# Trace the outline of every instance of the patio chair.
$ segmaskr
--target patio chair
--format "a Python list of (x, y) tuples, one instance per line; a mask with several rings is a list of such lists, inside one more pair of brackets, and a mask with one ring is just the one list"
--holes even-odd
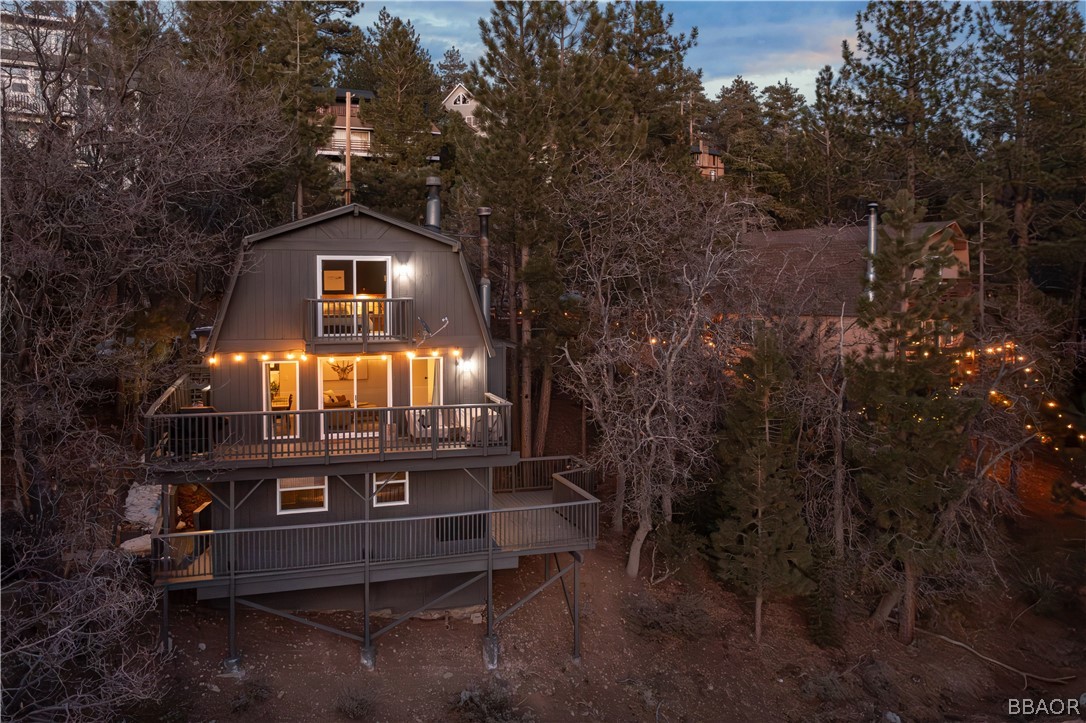
[(409, 409), (405, 411), (408, 434), (414, 439), (431, 439), (434, 434), (434, 428), (436, 425), (436, 435), (438, 439), (448, 439), (454, 427), (447, 424), (438, 410)]
[(502, 440), (504, 436), (504, 421), (501, 415), (494, 411), (487, 409), (473, 420), (470, 427), (468, 439), (469, 444), (479, 446), (484, 444), (491, 445)]

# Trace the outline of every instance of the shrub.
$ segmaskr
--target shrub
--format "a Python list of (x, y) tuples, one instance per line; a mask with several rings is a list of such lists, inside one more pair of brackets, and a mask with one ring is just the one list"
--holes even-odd
[(628, 597), (625, 602), (625, 618), (638, 632), (646, 635), (672, 637), (688, 640), (702, 639), (711, 623), (703, 595), (689, 593), (682, 593), (672, 599), (660, 599), (650, 593)]
[(528, 723), (536, 720), (535, 714), (527, 710), (522, 711), (516, 706), (506, 685), (499, 682), (461, 691), (453, 707), (453, 711), (466, 723)]
[(360, 688), (349, 688), (340, 693), (336, 702), (336, 710), (347, 719), (357, 721), (370, 719), (373, 715), (376, 706), (374, 698), (370, 692)]

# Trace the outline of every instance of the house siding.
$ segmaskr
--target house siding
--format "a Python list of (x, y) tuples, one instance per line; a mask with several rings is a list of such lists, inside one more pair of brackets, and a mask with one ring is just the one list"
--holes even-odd
[[(333, 474), (328, 477), (327, 511), (277, 514), (277, 479), (235, 481), (235, 501), (244, 501), (235, 512), (234, 528), (255, 528), (345, 522), (365, 519), (364, 502), (357, 493), (365, 493), (368, 475), (347, 475), (340, 477)], [(486, 469), (475, 469), (470, 471), (483, 485), (478, 484), (463, 468), (438, 471), (416, 471), (409, 474), (409, 504), (375, 507), (370, 510), (370, 519), (386, 519), (447, 514), (487, 509)], [(228, 507), (214, 500), (210, 517), (212, 529), (223, 530), (231, 528)], [(224, 501), (228, 501), (228, 485), (219, 483), (213, 488)]]

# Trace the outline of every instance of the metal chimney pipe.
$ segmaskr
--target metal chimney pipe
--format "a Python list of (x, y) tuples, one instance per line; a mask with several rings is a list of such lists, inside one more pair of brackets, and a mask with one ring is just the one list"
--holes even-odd
[(878, 219), (878, 203), (874, 202), (867, 203), (868, 213), (868, 241), (867, 248), (869, 256), (867, 266), (867, 297), (869, 301), (873, 301), (874, 297), (874, 284), (875, 280), (874, 259), (878, 249), (877, 235)]
[(441, 216), (440, 195), (441, 181), (439, 177), (431, 176), (426, 178), (426, 184), (428, 191), (428, 195), (426, 205), (424, 227), (440, 233), (441, 229)]
[(481, 267), (481, 276), (479, 284), (479, 295), (485, 323), (489, 329), (491, 320), (491, 283), (489, 277), (489, 218), (492, 210), (488, 207), (479, 207), (477, 211), (480, 229), (480, 243), (482, 256)]

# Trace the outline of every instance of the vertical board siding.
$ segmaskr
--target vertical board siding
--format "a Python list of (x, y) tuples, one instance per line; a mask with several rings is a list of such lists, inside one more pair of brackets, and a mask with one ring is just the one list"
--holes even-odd
[[(328, 477), (328, 511), (282, 514), (277, 514), (277, 484), (275, 478), (235, 482), (235, 497), (238, 502), (245, 500), (235, 513), (235, 528), (253, 528), (361, 520), (365, 518), (364, 502), (350, 487), (365, 494), (369, 475), (347, 475), (342, 479), (333, 475)], [(371, 508), (370, 519), (386, 519), (455, 513), (488, 509), (487, 492), (461, 468), (441, 471), (418, 471), (409, 473), (409, 504)], [(212, 525), (216, 530), (229, 529), (229, 511), (215, 499), (212, 506)], [(215, 494), (228, 501), (229, 483), (215, 483)], [(478, 469), (471, 472), (480, 480), (486, 482), (486, 469)]]

